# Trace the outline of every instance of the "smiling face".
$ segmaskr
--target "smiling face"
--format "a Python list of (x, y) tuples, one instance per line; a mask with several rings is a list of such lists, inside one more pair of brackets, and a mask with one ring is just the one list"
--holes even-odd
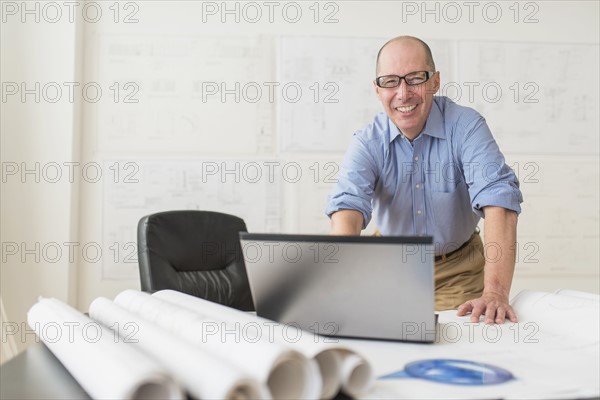
[[(376, 93), (389, 117), (405, 136), (410, 140), (415, 139), (421, 132), (429, 115), (433, 101), (433, 95), (439, 90), (440, 82), (439, 73), (435, 73), (431, 78), (421, 85), (410, 86), (402, 79), (400, 86), (393, 88), (379, 88), (374, 81)], [(400, 39), (387, 44), (381, 52), (379, 60), (377, 76), (394, 75), (404, 76), (414, 71), (432, 71), (433, 67), (427, 63), (427, 54), (422, 44), (415, 40), (409, 39)]]

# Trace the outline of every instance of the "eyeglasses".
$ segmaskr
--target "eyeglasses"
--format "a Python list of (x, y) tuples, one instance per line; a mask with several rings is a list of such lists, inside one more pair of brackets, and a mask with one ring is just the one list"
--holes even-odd
[(376, 78), (376, 83), (378, 87), (385, 88), (393, 88), (398, 87), (401, 83), (402, 79), (404, 79), (407, 85), (412, 86), (421, 84), (427, 81), (436, 71), (415, 71), (417, 72), (412, 72), (404, 76), (392, 75), (387, 75)]

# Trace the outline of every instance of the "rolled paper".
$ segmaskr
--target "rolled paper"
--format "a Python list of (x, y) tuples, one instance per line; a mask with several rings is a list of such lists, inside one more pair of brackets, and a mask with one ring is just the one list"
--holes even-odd
[(185, 398), (179, 386), (166, 370), (148, 356), (121, 340), (115, 333), (66, 304), (54, 298), (43, 298), (31, 307), (27, 315), (28, 324), (86, 392), (94, 399), (144, 399), (148, 398), (175, 399)]
[(155, 359), (168, 370), (177, 381), (194, 397), (200, 399), (221, 399), (238, 400), (264, 398), (269, 398), (270, 394), (267, 388), (235, 366), (204, 351), (200, 347), (189, 344), (137, 315), (126, 310), (106, 298), (96, 298), (90, 306), (89, 311), (91, 317), (107, 326), (115, 326), (121, 328), (117, 331), (121, 337), (129, 337), (130, 329), (122, 329), (127, 326), (135, 328), (135, 342), (131, 344)]
[(368, 391), (374, 381), (373, 369), (367, 360), (353, 350), (335, 343), (327, 343), (332, 339), (310, 332), (301, 330), (293, 325), (280, 324), (260, 317), (196, 297), (172, 290), (162, 290), (155, 293), (151, 296), (163, 299), (200, 314), (207, 315), (233, 323), (237, 322), (251, 324), (262, 330), (260, 336), (268, 336), (271, 340), (293, 348), (318, 363), (322, 381), (322, 388), (320, 398), (333, 398), (341, 388), (346, 393), (352, 396)]
[(261, 335), (249, 337), (248, 331), (238, 323), (232, 323), (207, 314), (197, 313), (183, 307), (139, 291), (127, 290), (115, 297), (115, 303), (206, 351), (236, 366), (261, 383), (267, 386), (273, 398), (280, 399), (311, 399), (318, 398), (321, 391), (322, 384), (319, 370), (314, 361), (307, 358), (301, 353), (289, 347), (274, 343)]

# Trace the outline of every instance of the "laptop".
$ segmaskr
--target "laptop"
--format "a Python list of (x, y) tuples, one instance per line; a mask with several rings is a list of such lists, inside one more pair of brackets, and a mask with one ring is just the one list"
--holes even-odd
[(432, 237), (383, 237), (361, 236), (297, 235), (240, 232), (240, 240), (250, 287), (257, 315), (285, 324), (289, 324), (323, 335), (341, 337), (419, 342), (434, 342), (436, 335), (436, 316), (434, 312), (434, 250)]

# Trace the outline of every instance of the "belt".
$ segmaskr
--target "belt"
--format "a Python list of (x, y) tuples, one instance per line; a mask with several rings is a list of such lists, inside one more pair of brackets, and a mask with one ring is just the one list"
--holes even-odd
[[(445, 258), (447, 258), (456, 253), (462, 250), (467, 247), (467, 246), (471, 241), (473, 238), (473, 234), (469, 239), (458, 248), (450, 252), (443, 255), (438, 255), (434, 257), (435, 262), (437, 262)], [(477, 234), (477, 233), (478, 232), (474, 233)]]

